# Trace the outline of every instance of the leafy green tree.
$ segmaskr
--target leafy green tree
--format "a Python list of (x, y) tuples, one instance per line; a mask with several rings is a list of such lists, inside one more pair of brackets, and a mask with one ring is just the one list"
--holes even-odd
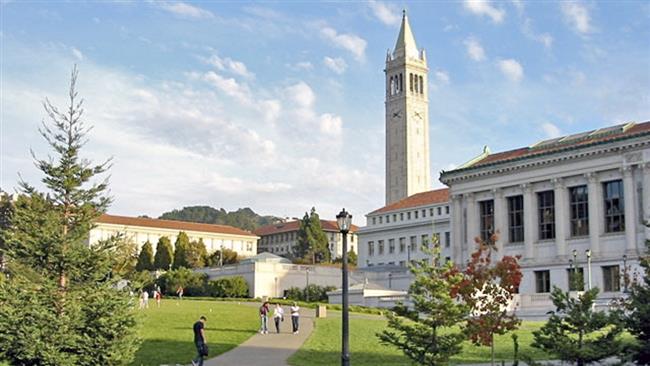
[(237, 298), (249, 297), (249, 288), (245, 279), (241, 276), (235, 276), (233, 277), (223, 278), (208, 282), (208, 294), (214, 297)]
[(450, 358), (461, 351), (461, 344), (465, 338), (464, 333), (453, 328), (464, 322), (469, 312), (469, 307), (460, 299), (459, 290), (465, 276), (449, 261), (440, 266), (440, 245), (436, 245), (430, 251), (434, 259), (433, 264), (425, 259), (410, 267), (415, 278), (409, 289), (409, 293), (415, 311), (405, 312), (406, 317), (391, 312), (387, 313), (388, 321), (388, 328), (377, 335), (383, 343), (397, 347), (409, 358), (419, 365), (428, 365), (432, 366), (447, 364)]
[(222, 264), (224, 265), (235, 264), (239, 263), (239, 258), (237, 252), (233, 250), (227, 248), (223, 248), (223, 250), (218, 250), (208, 256), (206, 260), (206, 265), (211, 267), (218, 266)]
[(200, 268), (205, 266), (205, 260), (207, 256), (207, 250), (203, 241), (200, 239), (197, 241), (192, 241), (188, 247), (186, 254), (187, 261), (189, 268)]
[(142, 247), (139, 255), (136, 267), (136, 271), (150, 271), (154, 270), (154, 257), (152, 244), (147, 240)]
[(602, 360), (609, 357), (618, 355), (623, 347), (619, 336), (623, 330), (623, 325), (617, 312), (607, 313), (593, 310), (593, 305), (599, 290), (595, 288), (575, 296), (554, 286), (551, 297), (556, 310), (551, 312), (548, 320), (541, 329), (533, 332), (534, 338), (532, 345), (555, 355), (562, 361), (574, 362), (579, 366)]
[(184, 294), (188, 296), (203, 296), (207, 294), (207, 283), (208, 279), (207, 274), (197, 273), (188, 268), (179, 268), (179, 269), (168, 271), (158, 278), (157, 283), (165, 294), (172, 296), (176, 295), (176, 290), (180, 287), (184, 287)]
[(156, 248), (156, 251), (154, 259), (154, 268), (161, 270), (167, 270), (171, 269), (172, 262), (174, 253), (171, 242), (168, 237), (163, 237), (159, 238)]
[(162, 214), (159, 219), (175, 220), (201, 223), (229, 225), (250, 231), (257, 229), (258, 227), (281, 222), (280, 218), (273, 216), (262, 216), (257, 214), (249, 208), (241, 208), (236, 211), (228, 212), (222, 208), (218, 209), (207, 206), (191, 206), (178, 210), (178, 209)]
[(185, 268), (189, 268), (190, 266), (188, 262), (187, 252), (188, 252), (190, 245), (189, 238), (185, 232), (181, 231), (178, 235), (176, 241), (174, 245), (174, 252), (173, 267), (174, 269)]
[(81, 149), (87, 144), (86, 136), (88, 129), (84, 123), (82, 103), (76, 92), (77, 71), (75, 66), (72, 72), (68, 106), (61, 111), (46, 99), (43, 105), (51, 123), (43, 123), (41, 134), (53, 150), (53, 155), (43, 160), (34, 157), (37, 168), (43, 173), (42, 182), (47, 191), (41, 192), (24, 181), (19, 182), (21, 193), (14, 206), (10, 229), (2, 231), (7, 264), (5, 281), (0, 282), (0, 358), (16, 365), (66, 366), (71, 365), (126, 365), (131, 362), (140, 342), (137, 336), (135, 314), (128, 294), (116, 287), (120, 277), (114, 272), (116, 243), (114, 238), (101, 241), (90, 246), (86, 242), (94, 222), (108, 207), (111, 199), (106, 195), (107, 181), (97, 178), (109, 168), (109, 162), (95, 165), (80, 156)]
[(331, 254), (329, 250), (329, 243), (326, 235), (321, 226), (320, 219), (314, 208), (312, 208), (310, 213), (305, 213), (301, 221), (297, 236), (297, 243), (294, 249), (294, 257), (298, 258), (302, 258), (313, 264), (316, 263), (331, 262)]
[[(644, 275), (640, 282), (631, 285), (629, 297), (626, 303), (627, 312), (626, 321), (626, 326), (629, 332), (635, 337), (637, 342), (633, 347), (629, 353), (633, 361), (640, 365), (646, 365), (650, 364), (650, 255), (646, 254), (646, 256), (641, 258), (640, 263), (644, 271)], [(646, 246), (650, 253), (650, 241), (646, 241)]]
[(134, 241), (129, 239), (124, 235), (120, 234), (111, 238), (115, 243), (115, 248), (113, 251), (113, 256), (115, 264), (113, 267), (113, 274), (126, 279), (130, 279), (135, 273), (139, 255), (138, 252), (138, 245)]
[[(348, 264), (355, 266), (357, 265), (358, 259), (357, 253), (351, 250), (349, 250), (348, 253)], [(342, 257), (337, 257), (334, 261), (333, 259), (333, 263), (342, 263)]]

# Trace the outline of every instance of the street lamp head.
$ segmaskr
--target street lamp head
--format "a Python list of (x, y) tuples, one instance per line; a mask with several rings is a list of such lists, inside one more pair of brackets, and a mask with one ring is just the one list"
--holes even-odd
[(575, 248), (572, 252), (574, 258), (577, 257), (577, 251)]
[(587, 258), (591, 258), (591, 250), (589, 249), (588, 248), (585, 252)]
[(623, 256), (623, 260), (626, 261), (627, 260), (627, 256), (625, 253)]
[(352, 216), (345, 209), (341, 209), (343, 210), (336, 216), (339, 230), (343, 233), (348, 233), (350, 229)]

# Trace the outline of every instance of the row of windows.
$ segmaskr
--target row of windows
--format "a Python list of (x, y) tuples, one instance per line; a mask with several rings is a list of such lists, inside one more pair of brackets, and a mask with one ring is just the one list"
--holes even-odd
[[(388, 254), (394, 254), (398, 249), (400, 253), (406, 253), (417, 252), (418, 248), (418, 236), (414, 235), (408, 238), (409, 240), (407, 244), (407, 237), (400, 237), (397, 242), (397, 248), (395, 238), (388, 239)], [(377, 240), (377, 255), (384, 255), (385, 251), (385, 240)], [(367, 252), (368, 256), (375, 256), (375, 241), (369, 241), (368, 243)], [(427, 234), (420, 235), (420, 246), (428, 246), (429, 242), (429, 238)], [(451, 245), (451, 241), (450, 232), (445, 232), (444, 246), (448, 249)], [(440, 243), (440, 233), (434, 233), (432, 237), (432, 243)]]
[[(606, 233), (623, 232), (625, 228), (623, 184), (621, 180), (616, 180), (602, 183), (603, 189), (604, 217), (604, 229)], [(570, 237), (577, 237), (589, 235), (589, 213), (588, 206), (589, 198), (587, 186), (583, 185), (569, 188)], [(556, 234), (555, 199), (554, 191), (537, 192), (538, 228), (538, 240), (548, 240), (555, 239)], [(524, 212), (523, 195), (507, 197), (508, 227), (508, 241), (512, 243), (524, 242)], [(480, 231), (480, 238), (485, 240), (494, 233), (494, 200), (479, 201)]]
[[(390, 265), (394, 265), (397, 263), (394, 261), (390, 261), (386, 263), (384, 262), (379, 262), (376, 264), (378, 266)], [(400, 267), (406, 267), (407, 261), (403, 260), (397, 262)], [(367, 261), (367, 265), (368, 267), (372, 267), (376, 265), (375, 264)], [(416, 265), (416, 261), (417, 260), (413, 259), (409, 261), (412, 265)], [(445, 262), (450, 261), (452, 257), (445, 257)]]
[[(262, 244), (269, 244), (297, 240), (297, 232), (288, 232), (286, 233), (282, 233), (264, 236), (260, 239)], [(337, 233), (326, 233), (330, 240), (336, 240)], [(349, 235), (349, 240), (354, 243), (354, 235)]]
[[(386, 223), (401, 221), (414, 219), (425, 218), (427, 217), (427, 210), (425, 209), (410, 211), (390, 214), (383, 216), (372, 217), (372, 224), (375, 225), (378, 223), (383, 224), (385, 219)], [(434, 217), (434, 214), (437, 210), (437, 215), (440, 216), (442, 215), (442, 206), (435, 208), (429, 208), (428, 212), (430, 217)], [(449, 215), (449, 206), (444, 206), (445, 214)]]
[[(619, 265), (601, 266), (603, 277), (603, 290), (606, 292), (613, 292), (620, 291), (620, 285), (621, 278)], [(585, 287), (584, 268), (571, 268), (567, 270), (567, 275), (568, 287), (570, 291), (583, 291)], [(550, 271), (548, 270), (534, 271), (535, 279), (535, 288), (537, 293), (547, 293), (551, 292), (552, 285), (550, 279)]]
[[(389, 88), (388, 92), (390, 96), (400, 94), (404, 91), (403, 84), (403, 74), (399, 73), (389, 78)], [(416, 93), (423, 94), (424, 92), (424, 80), (422, 75), (412, 74), (414, 73), (409, 73), (409, 90)]]

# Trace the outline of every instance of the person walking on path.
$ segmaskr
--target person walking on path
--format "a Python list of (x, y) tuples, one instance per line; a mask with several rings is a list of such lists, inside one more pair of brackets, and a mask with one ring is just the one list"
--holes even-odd
[(197, 350), (197, 354), (196, 358), (192, 360), (192, 366), (203, 366), (204, 358), (208, 354), (207, 350), (205, 332), (204, 333), (205, 323), (207, 320), (205, 316), (201, 316), (199, 320), (193, 324), (194, 339), (194, 343)]
[(299, 313), (300, 309), (296, 302), (294, 302), (290, 309), (291, 311), (291, 316), (292, 324), (293, 334), (298, 334), (299, 332)]
[(269, 303), (270, 302), (266, 301), (260, 306), (260, 310), (261, 328), (260, 333), (263, 334), (267, 334), (268, 332), (268, 319), (269, 307)]
[(280, 304), (276, 302), (273, 315), (276, 331), (279, 335), (280, 331), (280, 322), (283, 322), (284, 318), (284, 311)]

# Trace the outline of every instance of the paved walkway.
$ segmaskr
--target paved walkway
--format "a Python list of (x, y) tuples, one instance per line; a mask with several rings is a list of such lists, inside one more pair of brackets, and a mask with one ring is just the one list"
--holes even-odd
[(292, 334), (291, 323), (289, 307), (283, 307), (285, 312), (285, 321), (281, 323), (281, 334), (275, 333), (275, 326), (271, 317), (269, 320), (269, 333), (264, 335), (258, 333), (230, 351), (204, 362), (204, 366), (287, 366), (287, 359), (300, 348), (311, 333), (313, 329), (313, 322), (315, 314), (314, 310), (310, 309), (301, 308), (300, 327), (300, 332), (296, 335)]

